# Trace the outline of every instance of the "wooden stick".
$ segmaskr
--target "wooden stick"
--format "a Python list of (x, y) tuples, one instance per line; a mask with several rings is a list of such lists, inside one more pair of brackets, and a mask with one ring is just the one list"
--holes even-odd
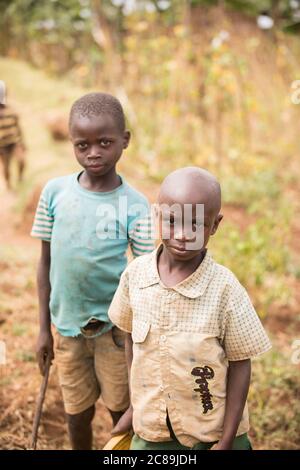
[(51, 363), (51, 358), (50, 360), (49, 355), (46, 360), (45, 369), (45, 373), (43, 377), (37, 402), (36, 408), (33, 425), (33, 429), (32, 433), (30, 449), (35, 450), (36, 450), (36, 447), (38, 435), (38, 428), (39, 428), (42, 411), (43, 404), (45, 397), (48, 381)]

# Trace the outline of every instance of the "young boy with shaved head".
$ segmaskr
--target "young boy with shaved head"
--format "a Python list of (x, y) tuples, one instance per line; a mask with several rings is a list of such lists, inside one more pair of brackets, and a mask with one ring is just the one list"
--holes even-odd
[(131, 425), (131, 421), (120, 418), (129, 405), (129, 399), (124, 332), (113, 326), (108, 317), (107, 312), (121, 275), (127, 264), (126, 253), (129, 244), (135, 257), (153, 250), (153, 243), (147, 231), (149, 206), (146, 198), (127, 183), (116, 171), (116, 165), (129, 143), (130, 134), (125, 127), (125, 118), (121, 104), (115, 97), (104, 93), (90, 93), (80, 98), (73, 104), (70, 115), (69, 130), (76, 158), (83, 170), (74, 174), (53, 179), (47, 183), (41, 194), (31, 235), (42, 240), (41, 256), (38, 271), (38, 287), (40, 311), (40, 330), (37, 347), (37, 357), (41, 372), (44, 375), (46, 362), (54, 357), (51, 323), (55, 326), (55, 355), (67, 419), (72, 449), (87, 450), (92, 448), (92, 431), (91, 424), (95, 410), (95, 404), (100, 394), (112, 417), (116, 432), (126, 431)]
[(271, 345), (245, 290), (231, 271), (215, 262), (207, 249), (210, 237), (216, 232), (221, 221), (221, 188), (215, 177), (203, 169), (188, 167), (172, 172), (164, 181), (160, 190), (158, 205), (159, 227), (161, 244), (154, 252), (134, 260), (124, 271), (109, 310), (109, 315), (112, 322), (127, 333), (126, 346), (130, 376), (132, 408), (128, 409), (127, 414), (133, 413), (134, 436), (130, 448), (135, 450), (211, 449), (215, 450), (236, 449), (246, 450), (251, 448), (247, 433), (249, 428), (248, 412), (246, 403), (251, 373), (250, 358), (268, 350)]

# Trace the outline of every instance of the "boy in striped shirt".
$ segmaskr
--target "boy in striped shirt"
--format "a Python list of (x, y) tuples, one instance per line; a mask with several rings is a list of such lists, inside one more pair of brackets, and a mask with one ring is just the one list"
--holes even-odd
[(76, 158), (84, 170), (78, 173), (50, 180), (43, 189), (38, 205), (31, 235), (42, 240), (41, 256), (38, 269), (38, 288), (40, 311), (40, 330), (37, 346), (37, 358), (42, 375), (44, 374), (46, 361), (54, 358), (51, 322), (55, 328), (55, 355), (64, 402), (72, 448), (77, 450), (92, 449), (92, 431), (91, 424), (95, 410), (95, 404), (100, 395), (111, 414), (114, 425), (118, 424), (118, 432), (126, 430), (132, 424), (124, 419), (118, 422), (129, 405), (128, 383), (123, 332), (111, 324), (107, 312), (121, 275), (127, 264), (126, 253), (129, 244), (134, 257), (152, 251), (154, 247), (150, 235), (149, 204), (145, 197), (129, 185), (116, 171), (116, 165), (130, 139), (130, 133), (126, 130), (123, 109), (118, 100), (110, 95), (102, 93), (90, 93), (77, 100), (72, 106), (69, 123), (70, 135)]

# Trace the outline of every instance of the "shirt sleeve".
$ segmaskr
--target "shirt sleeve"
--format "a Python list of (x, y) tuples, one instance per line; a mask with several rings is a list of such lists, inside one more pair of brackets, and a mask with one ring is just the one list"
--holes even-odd
[(44, 188), (41, 194), (36, 211), (32, 228), (31, 232), (31, 236), (45, 241), (49, 242), (51, 241), (51, 237), (54, 220), (54, 216), (51, 212), (48, 198), (46, 188)]
[(137, 219), (131, 227), (129, 231), (129, 243), (133, 256), (135, 257), (146, 254), (152, 252), (155, 248), (155, 241), (153, 237), (152, 222), (151, 216), (150, 214), (142, 218)]
[(228, 360), (233, 361), (244, 360), (261, 354), (267, 351), (272, 347), (269, 339), (253, 306), (245, 289), (241, 285), (238, 291), (230, 296), (226, 316), (224, 343), (225, 352)]
[(129, 273), (127, 267), (121, 276), (120, 280), (119, 285), (115, 293), (112, 301), (108, 311), (108, 315), (111, 321), (118, 327), (122, 330), (131, 333), (132, 331), (132, 311), (130, 303), (129, 292)]

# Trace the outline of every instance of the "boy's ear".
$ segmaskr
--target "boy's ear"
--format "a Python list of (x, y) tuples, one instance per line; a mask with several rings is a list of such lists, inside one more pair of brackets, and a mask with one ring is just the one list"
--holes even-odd
[(124, 132), (123, 141), (123, 147), (125, 150), (128, 146), (130, 141), (131, 136), (130, 131), (126, 131)]
[(211, 235), (214, 235), (216, 232), (222, 219), (223, 219), (223, 215), (222, 214), (218, 214), (218, 215), (215, 219), (214, 224), (212, 228)]

